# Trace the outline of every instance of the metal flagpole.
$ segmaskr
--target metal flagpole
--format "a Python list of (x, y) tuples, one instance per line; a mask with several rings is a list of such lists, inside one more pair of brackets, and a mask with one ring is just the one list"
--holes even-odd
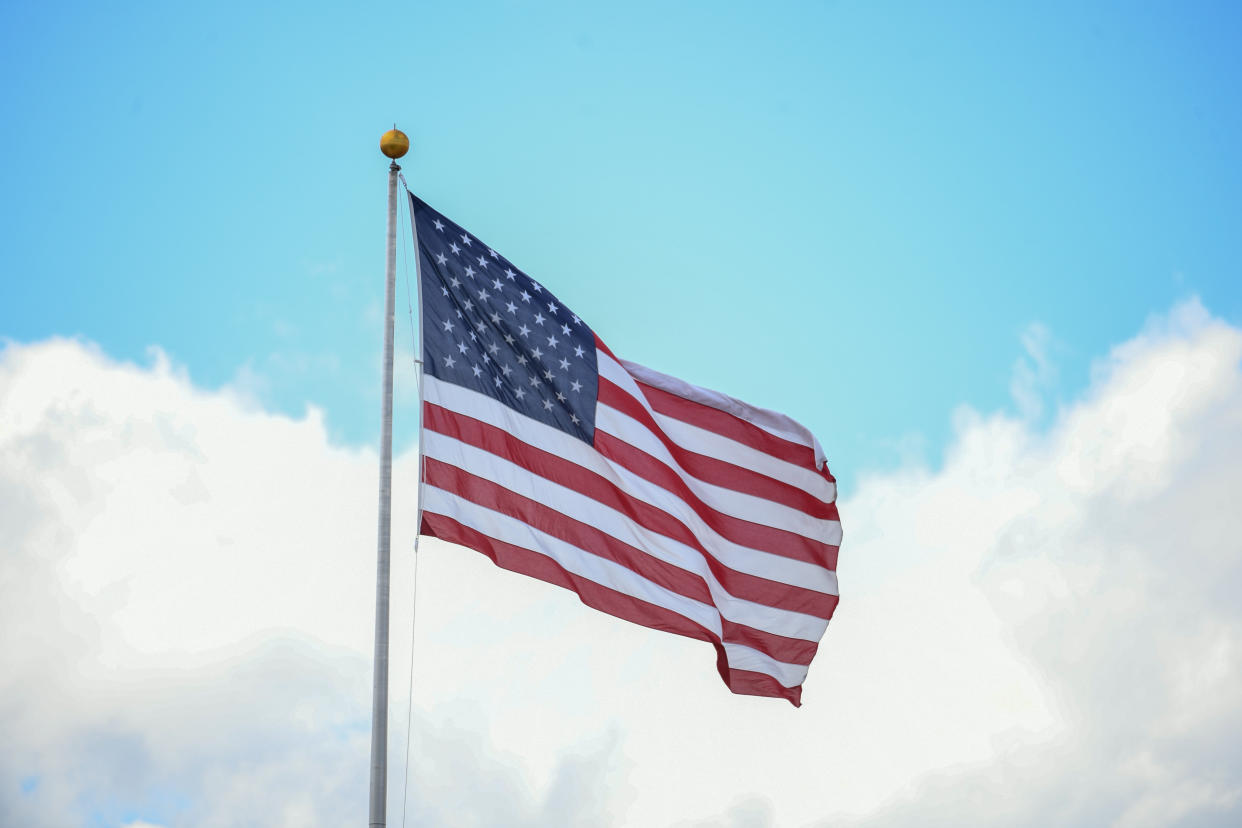
[(391, 494), (394, 319), (396, 267), (397, 186), (400, 168), (396, 161), (408, 151), (408, 138), (395, 127), (381, 137), (381, 151), (392, 160), (389, 168), (388, 193), (385, 332), (384, 336), (381, 443), (374, 657), (369, 822), (370, 828), (382, 828), (386, 823), (389, 620), (391, 524)]

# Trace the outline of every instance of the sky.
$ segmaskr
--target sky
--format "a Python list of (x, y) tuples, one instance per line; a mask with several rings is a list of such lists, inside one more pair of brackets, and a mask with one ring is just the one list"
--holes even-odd
[(399, 256), (390, 822), (424, 825), (1234, 825), (1242, 818), (1242, 755), (1229, 737), (1242, 723), (1242, 520), (1231, 500), (1242, 479), (1242, 141), (1242, 13), (1228, 3), (854, 3), (628, 4), (6, 4), (0, 11), (0, 653), (0, 824), (97, 826), (357, 825), (366, 809), (386, 174), (377, 138), (395, 122), (412, 140), (402, 168), (412, 190), (554, 291), (621, 357), (792, 416), (817, 434), (842, 492), (841, 603), (807, 680), (803, 708), (727, 694), (707, 647), (592, 613), (567, 593), (496, 569), (478, 554), (433, 541), (420, 544), (413, 656), (416, 395), (405, 254)]

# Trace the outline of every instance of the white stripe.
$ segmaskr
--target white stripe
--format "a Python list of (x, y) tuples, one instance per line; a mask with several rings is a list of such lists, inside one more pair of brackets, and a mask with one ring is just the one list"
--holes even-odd
[(834, 483), (811, 469), (791, 463), (710, 430), (655, 411), (644, 401), (659, 427), (678, 445), (685, 449), (745, 468), (800, 489), (821, 502), (830, 503), (836, 499), (836, 488)]
[(810, 539), (828, 543), (838, 543), (842, 531), (838, 521), (814, 517), (800, 510), (764, 498), (705, 482), (691, 475), (679, 465), (666, 446), (644, 425), (623, 412), (601, 403), (597, 406), (596, 428), (630, 445), (667, 465), (703, 503), (716, 511), (762, 525), (794, 533)]
[(810, 666), (780, 662), (761, 652), (747, 646), (725, 641), (723, 645), (729, 665), (732, 669), (747, 670), (763, 673), (771, 676), (784, 687), (793, 687), (803, 684)]
[(724, 618), (773, 634), (815, 642), (819, 641), (827, 625), (824, 619), (739, 598), (731, 594), (717, 581), (700, 552), (677, 541), (644, 528), (623, 514), (573, 489), (537, 475), (501, 457), (446, 435), (431, 431), (425, 435), (424, 455), (488, 479), (505, 488), (544, 504), (562, 514), (593, 527), (624, 543), (643, 551), (655, 558), (697, 575), (705, 581), (714, 603)]
[(834, 572), (818, 565), (747, 547), (720, 536), (688, 505), (666, 491), (602, 456), (589, 445), (553, 427), (527, 417), (483, 394), (436, 378), (429, 374), (424, 377), (424, 398), (429, 402), (497, 427), (529, 445), (549, 452), (600, 475), (630, 496), (670, 514), (690, 530), (704, 547), (718, 560), (731, 569), (782, 583), (837, 595), (837, 580)]
[(755, 471), (803, 490), (813, 497), (826, 503), (834, 502), (836, 494), (835, 485), (816, 471), (787, 461), (713, 431), (656, 411), (641, 389), (619, 364), (605, 356), (599, 362), (600, 375), (610, 380), (629, 393), (651, 415), (662, 430), (678, 445), (688, 450)]
[[(443, 515), (497, 540), (530, 550), (550, 558), (567, 571), (613, 590), (666, 609), (688, 619), (709, 631), (720, 641), (722, 633), (719, 613), (713, 607), (685, 597), (643, 578), (627, 568), (548, 535), (521, 521), (469, 501), (437, 487), (426, 485), (424, 489), (424, 512)], [(808, 667), (778, 661), (746, 645), (729, 643), (724, 645), (727, 659), (731, 667), (769, 674), (785, 687), (798, 686), (805, 677)]]
[[(712, 407), (737, 417), (781, 438), (813, 449), (816, 469), (824, 468), (825, 455), (818, 441), (806, 427), (784, 414), (754, 406), (719, 392), (699, 387), (632, 362), (622, 360), (618, 363), (634, 378), (643, 383), (695, 402)], [(604, 352), (598, 351), (598, 360), (601, 364), (606, 360), (612, 360)]]

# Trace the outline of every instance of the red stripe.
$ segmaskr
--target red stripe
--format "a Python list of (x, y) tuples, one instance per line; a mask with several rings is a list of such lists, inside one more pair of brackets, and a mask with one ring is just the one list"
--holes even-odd
[(603, 351), (606, 354), (619, 364), (621, 364), (621, 362), (602, 340), (595, 334), (595, 343), (597, 350)]
[(507, 515), (578, 548), (619, 564), (657, 584), (686, 598), (709, 605), (714, 603), (707, 585), (700, 577), (652, 556), (601, 531), (489, 480), (434, 458), (426, 457), (424, 461), (424, 482), (459, 496), (471, 502)]
[(594, 440), (596, 450), (610, 460), (652, 483), (665, 489), (683, 501), (698, 514), (701, 519), (722, 536), (742, 545), (835, 570), (837, 547), (790, 531), (760, 524), (714, 510), (698, 498), (676, 472), (661, 461), (623, 441), (597, 429)]
[(421, 533), (472, 548), (491, 558), (497, 565), (505, 569), (539, 579), (575, 592), (585, 605), (628, 621), (652, 628), (712, 643), (717, 652), (717, 668), (727, 686), (735, 693), (786, 698), (796, 706), (800, 706), (801, 686), (786, 688), (767, 674), (730, 668), (722, 645), (712, 632), (672, 611), (616, 591), (566, 571), (550, 558), (527, 549), (493, 539), (446, 516), (424, 511)]
[(728, 412), (681, 396), (641, 381), (635, 377), (635, 381), (654, 410), (662, 414), (712, 431), (775, 457), (808, 469), (815, 469), (815, 453), (812, 447), (780, 437), (748, 421)]
[(790, 585), (733, 570), (711, 555), (691, 530), (669, 513), (631, 496), (607, 478), (557, 455), (529, 445), (504, 430), (429, 402), (424, 402), (424, 427), (496, 455), (534, 474), (574, 490), (619, 512), (640, 526), (686, 545), (700, 553), (717, 581), (732, 595), (745, 600), (829, 619), (837, 606), (837, 596), (802, 587)]
[[(634, 379), (657, 412), (702, 427), (797, 465), (817, 471), (831, 481), (836, 482), (825, 466), (822, 470), (816, 469), (815, 449), (802, 443), (780, 437), (738, 416), (639, 381)], [(624, 369), (624, 365), (597, 335), (595, 339), (596, 347), (611, 357)]]
[(815, 453), (813, 448), (778, 436), (731, 413), (683, 397), (641, 381), (636, 378), (636, 382), (654, 410), (665, 415), (712, 431), (770, 455), (805, 468), (815, 469)]
[[(654, 557), (603, 532), (472, 473), (433, 458), (424, 458), (424, 479), (428, 484), (460, 496), (471, 502), (516, 519), (582, 550), (623, 566), (640, 576), (681, 596), (716, 608), (706, 583), (700, 576)], [(766, 632), (722, 617), (723, 640), (750, 646), (782, 662), (808, 664), (817, 644), (813, 642)]]
[(725, 642), (745, 645), (766, 654), (779, 661), (792, 664), (809, 665), (817, 650), (818, 642), (784, 636), (741, 624), (722, 617), (722, 637)]
[(835, 503), (823, 501), (800, 488), (750, 469), (690, 450), (673, 441), (635, 397), (611, 381), (601, 376), (599, 380), (598, 402), (626, 414), (648, 430), (667, 448), (675, 461), (693, 477), (704, 482), (781, 504), (820, 519), (838, 520)]

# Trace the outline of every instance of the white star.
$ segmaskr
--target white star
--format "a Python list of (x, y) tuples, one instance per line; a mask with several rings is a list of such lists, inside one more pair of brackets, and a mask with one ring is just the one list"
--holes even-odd
[(558, 391), (556, 394), (556, 396), (559, 402), (564, 403), (567, 399), (564, 394)]
[(559, 364), (562, 370), (567, 371), (569, 366), (569, 360), (564, 358), (559, 361)]
[(455, 255), (459, 254), (460, 248), (455, 243), (451, 243), (450, 248), (451, 252)]
[(486, 364), (491, 362), (491, 358), (490, 357), (487, 353), (485, 353), (481, 356), (483, 356), (483, 360)]
[(534, 321), (539, 325), (543, 325), (545, 318), (541, 313), (537, 313), (535, 317), (534, 316)]
[(504, 339), (508, 345), (513, 346), (516, 341), (514, 337), (510, 334), (506, 333)]
[(506, 306), (507, 311), (512, 314), (516, 314), (517, 307), (516, 304), (509, 301)]
[(519, 334), (524, 337), (528, 337), (530, 330), (527, 326), (523, 324), (519, 329)]
[(459, 279), (458, 280), (455, 276), (450, 279), (450, 285), (455, 289), (460, 287), (461, 283)]
[(471, 331), (469, 335), (472, 342), (477, 342), (477, 336), (475, 332)]
[(484, 301), (490, 297), (490, 293), (485, 289), (478, 292), (479, 301)]
[(454, 326), (452, 322), (447, 319), (443, 324), (444, 332), (450, 332), (453, 330)]
[(505, 377), (508, 377), (512, 372), (512, 370), (507, 364), (502, 367), (502, 372)]
[(479, 377), (482, 373), (482, 369), (476, 365), (472, 365), (472, 371), (475, 377)]
[(464, 318), (463, 313), (461, 309), (457, 309), (455, 312), (458, 319), (462, 319)]
[(435, 219), (433, 223), (435, 227), (438, 231), (443, 231), (444, 227), (443, 223), (439, 219)]
[(543, 352), (537, 346), (531, 353), (534, 358), (538, 359), (542, 359)]
[(538, 386), (539, 380), (537, 376), (532, 375), (529, 381), (529, 385), (533, 387)]
[(493, 290), (500, 290), (502, 286), (502, 281), (498, 278), (493, 281)]
[(475, 272), (471, 266), (467, 266), (465, 270), (465, 275), (471, 278), (473, 278)]
[(515, 391), (516, 396), (520, 401), (525, 395), (525, 390), (519, 387)]
[(514, 280), (515, 272), (511, 269), (507, 268), (505, 271), (505, 275), (510, 281)]
[(472, 300), (467, 299), (463, 305), (464, 310), (469, 311), (473, 309), (474, 305)]
[(577, 346), (575, 349), (575, 356), (579, 357), (583, 357), (584, 353), (582, 346)]
[(486, 323), (480, 320), (480, 321), (476, 323), (475, 327), (477, 331), (482, 332), (486, 329)]
[(551, 410), (553, 404), (548, 400), (543, 400), (543, 406), (545, 410)]
[(550, 348), (555, 348), (559, 341), (554, 335), (547, 338), (547, 342)]
[(528, 361), (525, 355), (519, 355), (517, 359), (518, 364), (522, 366), (526, 365)]
[(548, 303), (548, 309), (550, 313), (555, 314), (559, 307), (554, 303)]
[(489, 354), (495, 355), (499, 350), (499, 346), (493, 342), (488, 348)]
[(575, 325), (581, 325), (581, 320), (576, 315), (572, 315), (572, 320)]
[(532, 280), (532, 286), (536, 293), (541, 292), (542, 289), (540, 285)]
[(544, 375), (545, 379), (549, 381), (553, 381), (553, 376), (550, 370), (545, 370)]
[(458, 343), (458, 349), (461, 354), (465, 355), (467, 351), (467, 347), (464, 343)]
[(444, 253), (439, 253), (436, 257), (437, 264), (444, 265), (447, 261), (447, 257)]
[(490, 248), (488, 248), (488, 253), (493, 259), (497, 259), (499, 257), (498, 256), (495, 252), (495, 251)]
[(455, 359), (449, 355), (444, 358), (446, 368), (452, 368), (455, 364)]
[(575, 425), (579, 424), (579, 419), (576, 415), (576, 414), (571, 413), (571, 422)]
[(477, 260), (480, 266), (484, 268), (488, 265), (488, 261), (484, 256), (480, 256)]
[(520, 297), (523, 302), (529, 303), (530, 299), (530, 294), (524, 290), (520, 293)]
[(463, 242), (467, 246), (471, 246), (471, 241), (470, 237), (466, 234), (462, 234), (461, 238)]
[(441, 288), (443, 297), (444, 296), (448, 296), (449, 292), (447, 288), (442, 286)]
[(575, 380), (571, 384), (571, 390), (575, 392), (580, 392), (581, 388), (581, 383)]
[(497, 388), (501, 387), (501, 381), (499, 377), (494, 377), (494, 384)]
[(490, 317), (493, 323), (499, 324), (500, 320), (500, 314), (494, 312)]
[(571, 332), (569, 326), (563, 323), (562, 328), (563, 335), (569, 336)]

